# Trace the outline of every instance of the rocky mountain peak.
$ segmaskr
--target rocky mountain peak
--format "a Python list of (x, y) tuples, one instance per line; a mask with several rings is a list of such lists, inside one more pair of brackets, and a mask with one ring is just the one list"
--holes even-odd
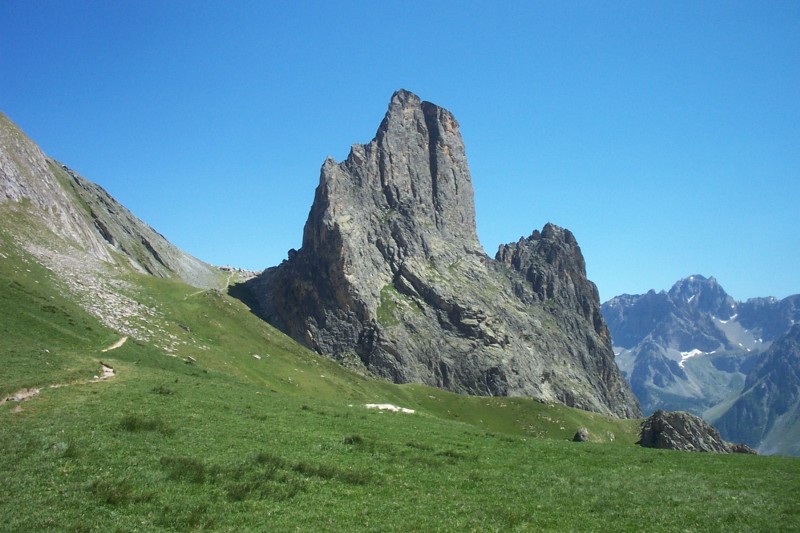
[(640, 410), (614, 363), (607, 331), (601, 317), (596, 288), (585, 277), (585, 264), (572, 233), (551, 224), (508, 248), (497, 262), (486, 256), (477, 238), (472, 181), (458, 124), (451, 112), (403, 90), (396, 92), (372, 142), (353, 146), (346, 160), (340, 163), (329, 158), (324, 162), (300, 250), (290, 252), (289, 259), (246, 285), (258, 313), (289, 335), (321, 353), (399, 382), (420, 382), (464, 393), (498, 395), (530, 395), (596, 411), (636, 417)]
[(350, 224), (375, 225), (376, 220), (355, 219), (356, 215), (350, 207), (356, 202), (363, 202), (364, 212), (391, 226), (391, 242), (385, 242), (386, 250), (395, 262), (408, 255), (428, 256), (449, 253), (448, 243), (458, 243), (459, 247), (477, 253), (483, 253), (477, 237), (473, 189), (464, 146), (457, 122), (451, 113), (403, 89), (392, 95), (388, 110), (374, 138), (368, 145), (353, 145), (347, 159), (342, 164), (328, 158), (321, 169), (320, 182), (304, 233), (303, 249), (315, 249), (330, 232), (345, 231)]
[(596, 333), (610, 340), (608, 330), (602, 317), (598, 291), (595, 285), (586, 279), (585, 261), (577, 241), (571, 231), (548, 222), (541, 231), (534, 230), (529, 238), (522, 238), (516, 243), (501, 245), (494, 259), (513, 268), (523, 274), (541, 301), (557, 298), (585, 318), (593, 327)]
[(732, 297), (728, 295), (714, 277), (706, 278), (700, 275), (692, 275), (675, 283), (668, 293), (671, 299), (678, 305), (684, 305), (712, 315), (724, 320), (728, 319), (736, 313), (736, 303)]
[(658, 409), (685, 410), (714, 421), (723, 436), (758, 448), (759, 452), (800, 454), (800, 448), (793, 436), (800, 425), (800, 394), (800, 358), (792, 347), (792, 339), (800, 337), (800, 294), (779, 300), (769, 297), (737, 302), (727, 294), (715, 278), (693, 275), (676, 282), (668, 292), (618, 296), (602, 305), (602, 312), (613, 336), (618, 365), (629, 381), (646, 415)]

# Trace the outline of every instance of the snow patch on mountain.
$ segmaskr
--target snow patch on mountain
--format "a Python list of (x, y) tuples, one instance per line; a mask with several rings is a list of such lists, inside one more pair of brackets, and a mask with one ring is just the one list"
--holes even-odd
[(683, 369), (687, 360), (691, 358), (695, 357), (699, 355), (707, 355), (715, 352), (704, 352), (698, 349), (694, 349), (687, 352), (681, 352), (681, 359), (677, 364)]
[(726, 320), (722, 320), (715, 317), (714, 318), (721, 324), (727, 324), (728, 322), (736, 320), (737, 316), (738, 318), (738, 313), (730, 317), (730, 319)]

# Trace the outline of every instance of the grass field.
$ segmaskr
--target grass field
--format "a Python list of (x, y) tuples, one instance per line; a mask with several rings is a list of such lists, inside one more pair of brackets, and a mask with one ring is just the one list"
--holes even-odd
[[(242, 303), (218, 291), (202, 291), (176, 283), (132, 276), (136, 299), (158, 310), (152, 331), (170, 344), (130, 340), (115, 351), (100, 351), (121, 337), (84, 312), (56, 280), (7, 241), (0, 242), (0, 399), (23, 388), (39, 388), (39, 394), (26, 401), (0, 404), (0, 530), (5, 531), (631, 531), (786, 531), (800, 530), (800, 461), (789, 458), (698, 454), (641, 449), (634, 445), (638, 424), (526, 399), (465, 397), (422, 386), (398, 386), (354, 373), (306, 350), (253, 316)], [(414, 414), (367, 410), (363, 404), (386, 402), (416, 410)], [(568, 440), (581, 425), (589, 428), (593, 442), (573, 443)], [(95, 381), (102, 362), (116, 370), (113, 380)]]

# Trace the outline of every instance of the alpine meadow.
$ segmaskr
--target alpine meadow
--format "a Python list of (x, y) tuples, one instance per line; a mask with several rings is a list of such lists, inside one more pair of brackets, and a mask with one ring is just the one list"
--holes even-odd
[(800, 461), (789, 457), (687, 452), (639, 447), (639, 405), (616, 366), (596, 287), (587, 279), (580, 249), (572, 232), (549, 224), (519, 242), (501, 246), (494, 259), (485, 254), (474, 236), (472, 192), (457, 123), (450, 113), (405, 91), (396, 92), (373, 143), (355, 146), (346, 162), (326, 161), (300, 250), (279, 266), (261, 273), (209, 265), (181, 251), (99, 187), (45, 154), (5, 116), (0, 117), (0, 468), (0, 522), (4, 531), (790, 531), (800, 529)]

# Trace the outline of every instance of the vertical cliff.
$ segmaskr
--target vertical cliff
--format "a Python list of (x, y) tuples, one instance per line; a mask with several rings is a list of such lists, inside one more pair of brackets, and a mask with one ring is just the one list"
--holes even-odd
[(472, 182), (457, 121), (450, 112), (403, 90), (395, 93), (374, 139), (367, 145), (354, 145), (345, 162), (325, 161), (299, 251), (290, 251), (288, 259), (247, 284), (260, 315), (308, 347), (350, 364), (361, 365), (396, 382), (420, 382), (464, 393), (491, 395), (525, 395), (619, 416), (638, 416), (639, 406), (615, 365), (608, 332), (601, 317), (596, 288), (586, 278), (583, 258), (572, 234), (551, 224), (521, 242), (501, 247), (496, 261), (486, 255), (477, 239)]

